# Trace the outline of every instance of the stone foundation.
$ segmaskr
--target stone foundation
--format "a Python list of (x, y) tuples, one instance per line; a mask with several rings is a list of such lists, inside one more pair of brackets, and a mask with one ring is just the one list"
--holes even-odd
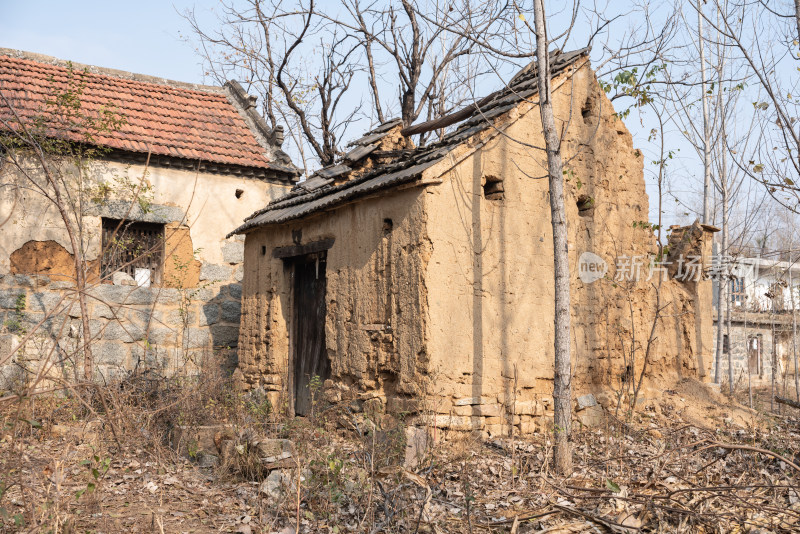
[[(166, 375), (196, 372), (200, 363), (211, 357), (220, 363), (235, 366), (239, 328), (241, 289), (231, 266), (225, 265), (228, 281), (201, 280), (200, 287), (188, 289), (101, 284), (90, 287), (88, 300), (95, 379), (105, 381), (123, 377), (136, 370), (152, 369)], [(80, 310), (72, 282), (53, 280), (45, 275), (0, 275), (0, 363), (0, 390), (14, 390), (30, 381), (38, 371), (68, 379), (82, 376), (82, 331)]]

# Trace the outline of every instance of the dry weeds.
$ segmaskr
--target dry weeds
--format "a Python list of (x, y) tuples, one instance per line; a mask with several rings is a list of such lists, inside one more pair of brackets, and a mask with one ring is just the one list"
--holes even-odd
[[(575, 471), (569, 478), (557, 477), (550, 472), (550, 439), (546, 433), (488, 441), (470, 437), (438, 442), (415, 471), (403, 468), (403, 423), (385, 416), (379, 425), (343, 406), (324, 409), (312, 421), (283, 417), (238, 393), (220, 376), (212, 380), (179, 383), (154, 380), (107, 387), (79, 401), (73, 398), (38, 399), (5, 411), (0, 462), (2, 529), (11, 532), (464, 532), (793, 532), (800, 529), (800, 494), (798, 488), (798, 418), (789, 415), (767, 417), (723, 400), (692, 383), (683, 382), (642, 403), (638, 413), (624, 421), (608, 415), (604, 428), (579, 429), (575, 436)], [(172, 451), (165, 443), (169, 427), (180, 421), (191, 424), (225, 420), (239, 430), (292, 439), (297, 449), (294, 465), (285, 469), (280, 490), (272, 495), (259, 491), (267, 472), (257, 469), (202, 468)]]

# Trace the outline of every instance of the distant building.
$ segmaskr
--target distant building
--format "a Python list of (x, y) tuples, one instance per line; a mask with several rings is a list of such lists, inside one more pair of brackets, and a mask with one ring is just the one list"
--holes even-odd
[[(723, 350), (720, 368), (723, 383), (727, 383), (729, 350), (734, 372), (734, 380), (740, 385), (747, 385), (749, 371), (751, 382), (757, 385), (771, 382), (773, 367), (777, 368), (776, 379), (780, 381), (787, 375), (793, 376), (794, 372), (792, 335), (793, 325), (793, 308), (800, 315), (800, 263), (752, 257), (732, 259), (731, 278), (727, 281), (731, 289), (731, 323), (729, 333), (726, 326), (727, 315), (723, 315)], [(717, 343), (716, 330), (719, 315), (717, 285), (714, 281), (714, 322), (715, 326), (714, 351)]]

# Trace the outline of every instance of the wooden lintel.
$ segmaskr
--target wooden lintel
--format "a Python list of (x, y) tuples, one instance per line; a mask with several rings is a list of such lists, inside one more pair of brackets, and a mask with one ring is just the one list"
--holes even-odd
[(273, 251), (273, 257), (280, 259), (285, 259), (324, 251), (329, 249), (334, 245), (335, 238), (329, 238), (300, 245), (296, 245), (281, 247), (276, 247)]

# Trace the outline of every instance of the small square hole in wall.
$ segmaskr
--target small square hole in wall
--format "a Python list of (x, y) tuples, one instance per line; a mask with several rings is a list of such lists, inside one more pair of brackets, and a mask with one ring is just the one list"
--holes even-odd
[(243, 196), (244, 192), (242, 189), (236, 189), (235, 192), (235, 196), (238, 200), (239, 199)]
[(484, 186), (483, 184), (484, 197), (488, 200), (504, 200), (504, 186), (502, 178), (491, 175), (484, 176)]
[(594, 198), (587, 195), (580, 195), (577, 200), (577, 206), (579, 215), (583, 217), (592, 217), (594, 213), (595, 203)]

